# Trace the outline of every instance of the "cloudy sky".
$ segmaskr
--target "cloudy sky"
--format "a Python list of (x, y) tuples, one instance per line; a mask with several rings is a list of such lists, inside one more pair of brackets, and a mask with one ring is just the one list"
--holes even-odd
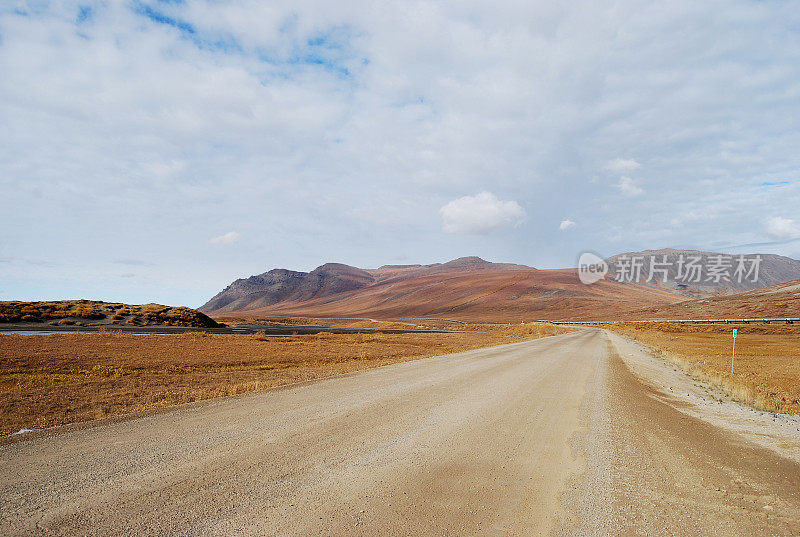
[(515, 2), (168, 1), (7, 1), (0, 4), (0, 299), (91, 298), (199, 306), (233, 279), (280, 267), (307, 270), (331, 260), (368, 268), (390, 263), (430, 263), (468, 255), (541, 267), (574, 266), (581, 250), (608, 254), (669, 246), (733, 252), (772, 252), (800, 258), (800, 11), (792, 1), (548, 2)]

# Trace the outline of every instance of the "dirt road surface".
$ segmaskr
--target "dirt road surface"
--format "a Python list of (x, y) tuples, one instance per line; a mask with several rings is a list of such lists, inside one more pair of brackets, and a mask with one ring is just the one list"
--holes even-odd
[(39, 438), (20, 438), (0, 448), (0, 535), (464, 535), (800, 535), (800, 427), (794, 420), (757, 413), (715, 400), (697, 385), (627, 341), (599, 330), (585, 330), (538, 340), (393, 365), (299, 387), (222, 399), (178, 408), (152, 416), (88, 428), (59, 430)]

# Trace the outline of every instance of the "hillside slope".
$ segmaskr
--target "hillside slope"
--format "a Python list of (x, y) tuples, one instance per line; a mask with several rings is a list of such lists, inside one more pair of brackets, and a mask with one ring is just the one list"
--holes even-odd
[(630, 313), (627, 317), (631, 319), (692, 319), (725, 318), (737, 319), (748, 318), (771, 318), (800, 317), (800, 278), (772, 286), (736, 294), (690, 300), (672, 304), (647, 307), (639, 311)]
[(309, 273), (280, 269), (274, 269), (262, 274), (235, 281), (199, 309), (203, 311), (221, 312), (253, 309), (265, 307), (282, 302), (296, 302), (326, 297), (361, 288), (373, 283), (376, 279), (369, 272), (342, 264), (328, 263)]
[[(576, 320), (696, 316), (708, 316), (706, 312), (723, 315), (744, 311), (769, 311), (777, 314), (784, 308), (792, 309), (793, 300), (778, 300), (767, 292), (760, 294), (754, 291), (800, 278), (800, 261), (771, 254), (744, 255), (744, 268), (751, 269), (753, 261), (758, 256), (757, 271), (737, 275), (738, 256), (690, 250), (661, 249), (627, 253), (609, 258), (610, 272), (605, 279), (591, 285), (584, 285), (578, 279), (576, 269), (539, 270), (528, 266), (489, 262), (477, 257), (464, 257), (445, 263), (426, 265), (388, 265), (368, 270), (330, 262), (308, 273), (278, 269), (235, 281), (199, 309), (215, 317), (250, 318), (283, 316), (400, 318), (405, 317), (449, 317), (468, 320), (506, 321), (543, 319), (554, 320)], [(642, 277), (637, 284), (619, 278), (618, 266), (635, 257), (641, 258)], [(646, 284), (652, 258), (664, 264), (667, 273)], [(686, 278), (686, 262), (693, 260), (701, 266), (696, 282)], [(742, 299), (722, 297), (706, 308), (703, 301), (687, 302), (687, 297), (699, 299), (722, 295), (738, 296)], [(721, 262), (726, 265), (723, 278), (712, 279), (712, 266)]]
[[(377, 284), (387, 284), (419, 277), (453, 273), (473, 273), (480, 271), (536, 270), (530, 267), (519, 265), (491, 263), (476, 257), (464, 257), (443, 264), (419, 265), (387, 265), (370, 271), (338, 263), (327, 263), (308, 273), (281, 269), (274, 269), (264, 273), (235, 281), (201, 307), (201, 311), (220, 313), (261, 309), (281, 303), (295, 303), (320, 300)], [(346, 297), (337, 296), (337, 300)]]
[[(588, 286), (580, 283), (575, 269), (553, 270), (539, 270), (521, 265), (489, 263), (477, 257), (459, 259), (444, 264), (424, 265), (386, 266), (368, 271), (342, 265), (325, 265), (309, 273), (283, 274), (281, 281), (275, 281), (273, 271), (243, 280), (238, 280), (199, 309), (213, 316), (248, 318), (284, 316), (337, 317), (359, 316), (379, 318), (420, 317), (451, 317), (468, 320), (493, 320), (582, 319), (593, 318), (599, 311), (632, 312), (647, 306), (667, 304), (684, 299), (671, 292), (647, 286), (625, 284), (607, 280)], [(261, 290), (250, 287), (261, 279), (269, 282)], [(328, 266), (321, 280), (315, 273)], [(306, 283), (313, 278), (314, 285)]]

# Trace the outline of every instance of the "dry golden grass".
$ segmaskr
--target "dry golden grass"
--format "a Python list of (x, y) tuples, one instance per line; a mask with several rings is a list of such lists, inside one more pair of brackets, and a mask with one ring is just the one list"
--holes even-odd
[(346, 327), (355, 328), (408, 329), (412, 328), (425, 329), (464, 330), (464, 324), (432, 319), (377, 320), (356, 317), (350, 318), (324, 318), (302, 317), (262, 317), (258, 316), (248, 317), (244, 315), (236, 316), (222, 316), (215, 317), (216, 320), (230, 326), (255, 324), (260, 325), (302, 325)]
[[(737, 400), (762, 410), (795, 414), (800, 413), (800, 328), (794, 325), (772, 324), (708, 325), (653, 324), (642, 323), (609, 325), (611, 329), (641, 342), (660, 352), (662, 356), (679, 365), (691, 375), (720, 387), (730, 396)], [(734, 372), (731, 376), (732, 330), (735, 326), (738, 331)]]
[(506, 343), (566, 332), (565, 328), (541, 325), (492, 326), (489, 333), (427, 334), (330, 334), (277, 338), (254, 335), (213, 335), (194, 333), (176, 335), (90, 334), (27, 335), (0, 335), (0, 434), (7, 434), (22, 428), (42, 428), (280, 386), (402, 361)]

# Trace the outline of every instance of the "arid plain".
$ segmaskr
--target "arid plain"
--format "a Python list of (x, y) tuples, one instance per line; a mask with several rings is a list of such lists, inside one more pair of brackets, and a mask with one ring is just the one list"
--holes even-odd
[[(0, 482), (4, 490), (0, 531), (13, 535), (195, 534), (200, 535), (377, 535), (483, 534), (618, 535), (671, 533), (678, 535), (795, 535), (800, 523), (800, 333), (791, 320), (798, 307), (798, 281), (730, 293), (604, 281), (588, 286), (578, 281), (575, 270), (545, 271), (466, 258), (442, 265), (382, 268), (371, 273), (330, 263), (311, 273), (273, 272), (235, 282), (209, 303), (236, 305), (202, 309), (212, 317), (190, 309), (91, 302), (4, 303), (5, 334), (0, 334), (0, 401), (2, 433)], [(738, 329), (737, 353), (731, 374), (732, 329)], [(737, 322), (746, 312), (774, 320)], [(583, 324), (552, 324), (569, 319)]]

